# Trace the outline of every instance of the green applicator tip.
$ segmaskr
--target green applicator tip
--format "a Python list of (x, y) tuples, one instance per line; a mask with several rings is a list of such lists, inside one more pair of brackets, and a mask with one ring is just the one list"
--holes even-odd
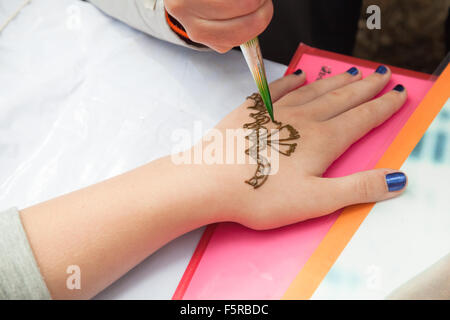
[(275, 122), (272, 102), (269, 87), (267, 81), (263, 58), (261, 52), (258, 38), (256, 37), (240, 46), (244, 56), (247, 63), (258, 88), (259, 92), (272, 121)]

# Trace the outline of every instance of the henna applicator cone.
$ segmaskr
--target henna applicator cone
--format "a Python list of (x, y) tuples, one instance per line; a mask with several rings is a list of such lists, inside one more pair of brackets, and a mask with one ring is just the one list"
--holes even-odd
[(272, 101), (266, 77), (265, 67), (260, 48), (259, 41), (257, 37), (253, 39), (248, 41), (240, 46), (240, 47), (254, 79), (258, 88), (259, 92), (272, 121), (275, 122), (274, 117)]

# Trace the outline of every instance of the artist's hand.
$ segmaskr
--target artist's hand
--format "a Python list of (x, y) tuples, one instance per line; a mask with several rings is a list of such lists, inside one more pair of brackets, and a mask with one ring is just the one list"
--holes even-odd
[(263, 32), (268, 25), (273, 15), (273, 9), (272, 0), (169, 0), (165, 0), (164, 3), (167, 11), (181, 23), (186, 30), (190, 39), (196, 42), (204, 44), (217, 51), (223, 53), (229, 50), (234, 46), (238, 46)]
[[(255, 229), (269, 229), (320, 216), (331, 213), (340, 208), (354, 204), (379, 201), (397, 196), (403, 191), (406, 184), (406, 177), (402, 174), (385, 176), (395, 171), (387, 169), (379, 169), (362, 172), (339, 178), (321, 178), (322, 174), (341, 154), (357, 140), (392, 116), (403, 104), (407, 97), (406, 90), (402, 86), (372, 100), (387, 84), (392, 73), (386, 68), (381, 67), (381, 72), (375, 72), (361, 80), (361, 74), (352, 75), (346, 72), (327, 79), (320, 80), (299, 88), (306, 78), (304, 74), (293, 74), (280, 79), (271, 84), (271, 88), (276, 120), (292, 126), (298, 131), (300, 138), (289, 142), (297, 143), (296, 149), (290, 156), (280, 155), (278, 173), (268, 176), (267, 180), (257, 189), (243, 182), (254, 176), (257, 165), (212, 165), (207, 171), (211, 173), (216, 187), (210, 186), (212, 190), (216, 190), (216, 201), (221, 205), (216, 221), (234, 221)], [(248, 99), (244, 104), (228, 115), (216, 128), (224, 132), (230, 128), (242, 128), (243, 124), (255, 121), (248, 115), (254, 111), (247, 108), (255, 103)], [(264, 125), (269, 128), (275, 128), (274, 123)], [(210, 142), (204, 141), (204, 148)]]

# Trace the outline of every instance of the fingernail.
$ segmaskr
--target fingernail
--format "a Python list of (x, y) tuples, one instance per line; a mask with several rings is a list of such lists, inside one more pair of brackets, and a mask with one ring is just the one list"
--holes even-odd
[(397, 85), (392, 89), (399, 92), (403, 92), (405, 88), (404, 87), (403, 85), (399, 84)]
[(386, 175), (385, 177), (389, 192), (397, 191), (402, 189), (405, 187), (407, 179), (405, 174), (401, 172), (394, 172), (396, 173), (391, 173)]
[(352, 75), (352, 76), (356, 76), (358, 73), (359, 72), (357, 68), (356, 67), (352, 67), (346, 71), (348, 73)]
[(303, 73), (304, 72), (300, 69), (297, 69), (294, 73), (295, 75), (299, 75)]
[(387, 68), (383, 65), (381, 65), (374, 71), (377, 73), (381, 74), (385, 74), (387, 72)]

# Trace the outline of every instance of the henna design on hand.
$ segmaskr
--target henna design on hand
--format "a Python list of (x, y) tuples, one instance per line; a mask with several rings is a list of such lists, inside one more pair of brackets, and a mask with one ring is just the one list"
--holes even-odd
[[(253, 177), (244, 182), (256, 189), (263, 185), (266, 181), (271, 171), (271, 165), (268, 159), (259, 153), (269, 147), (283, 155), (290, 156), (296, 149), (297, 143), (290, 143), (289, 141), (295, 140), (300, 138), (298, 131), (289, 124), (283, 125), (281, 122), (273, 121), (276, 126), (275, 130), (270, 133), (268, 128), (265, 125), (272, 121), (270, 118), (259, 93), (255, 93), (246, 98), (254, 101), (254, 105), (247, 108), (258, 112), (252, 113), (248, 115), (256, 121), (244, 124), (242, 128), (251, 130), (249, 134), (245, 137), (250, 143), (250, 147), (244, 152), (257, 162), (257, 168)], [(272, 137), (274, 134), (279, 136), (279, 139), (273, 139)], [(288, 134), (286, 138), (280, 138), (284, 133)]]

